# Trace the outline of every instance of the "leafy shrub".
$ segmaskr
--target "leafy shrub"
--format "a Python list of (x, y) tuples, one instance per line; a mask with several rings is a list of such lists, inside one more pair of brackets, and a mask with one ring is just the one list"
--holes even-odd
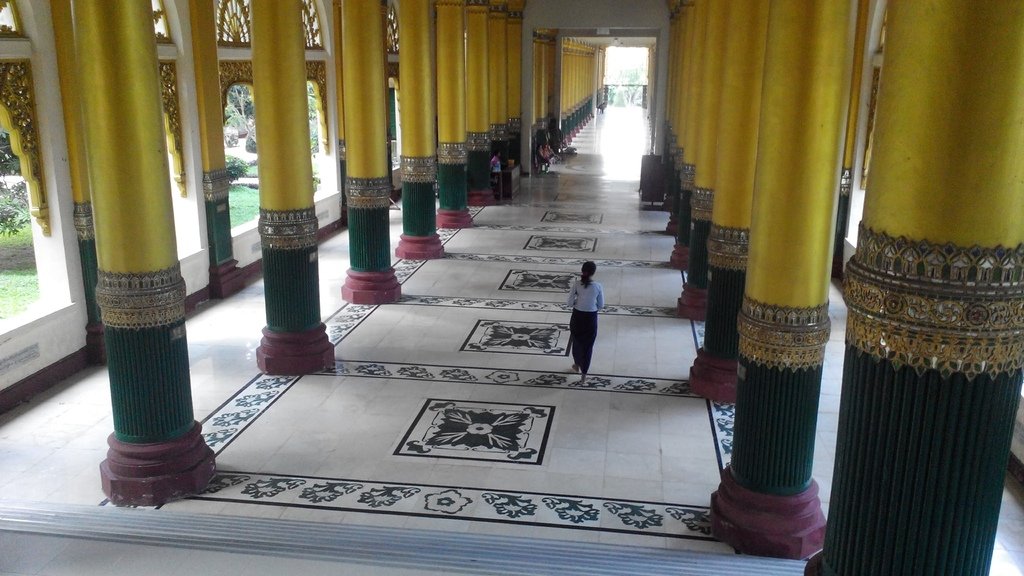
[(250, 131), (246, 137), (245, 146), (245, 150), (250, 153), (257, 153), (257, 148), (255, 135), (255, 131)]
[(28, 226), (30, 222), (27, 188), (24, 182), (20, 182), (13, 185), (9, 185), (0, 179), (0, 235), (13, 235)]
[(226, 158), (226, 164), (225, 168), (232, 183), (242, 177), (246, 176), (248, 169), (248, 164), (243, 160), (235, 156), (228, 155)]

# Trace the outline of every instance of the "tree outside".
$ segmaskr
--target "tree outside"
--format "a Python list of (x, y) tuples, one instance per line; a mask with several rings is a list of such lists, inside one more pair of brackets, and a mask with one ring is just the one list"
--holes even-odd
[(27, 188), (25, 181), (21, 178), (20, 163), (11, 146), (10, 135), (6, 130), (0, 130), (0, 319), (7, 319), (23, 312), (39, 298), (38, 279), (32, 237)]

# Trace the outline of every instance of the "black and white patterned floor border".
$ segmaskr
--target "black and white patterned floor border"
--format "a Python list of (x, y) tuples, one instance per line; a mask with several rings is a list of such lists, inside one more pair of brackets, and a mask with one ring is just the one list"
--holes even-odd
[[(504, 299), (473, 298), (440, 296), (403, 295), (400, 300), (394, 304), (407, 305), (452, 307), (497, 310), (534, 311), (539, 312), (563, 312), (567, 314), (571, 312), (564, 302), (556, 302)], [(622, 305), (606, 305), (599, 313), (603, 315), (637, 316), (663, 318), (677, 318), (676, 309), (667, 307), (636, 306)]]
[(659, 395), (692, 398), (699, 398), (690, 391), (687, 381), (631, 376), (599, 374), (595, 373), (588, 375), (587, 381), (581, 385), (577, 374), (569, 372), (558, 373), (521, 369), (499, 369), (482, 367), (345, 360), (337, 360), (333, 369), (319, 372), (309, 376), (345, 376), (447, 383), (470, 383), (480, 385), (492, 385), (599, 391), (632, 394)]
[(665, 232), (658, 230), (641, 230), (641, 231), (626, 229), (598, 228), (587, 228), (563, 226), (528, 225), (479, 225), (472, 228), (478, 230), (511, 231), (562, 233), (597, 234), (606, 235), (619, 235), (642, 236), (655, 235), (662, 236)]
[(521, 264), (544, 264), (568, 266), (579, 266), (589, 260), (594, 262), (599, 267), (643, 268), (662, 269), (672, 269), (671, 263), (664, 261), (652, 261), (619, 259), (615, 260), (609, 259), (589, 259), (585, 258), (533, 256), (445, 252), (445, 258), (454, 260), (492, 262), (503, 262)]
[[(285, 474), (219, 471), (204, 493), (188, 499), (296, 508), (448, 519), (665, 537), (712, 542), (708, 507), (704, 506), (574, 495), (413, 483), (399, 483)], [(174, 510), (173, 502), (164, 508)]]

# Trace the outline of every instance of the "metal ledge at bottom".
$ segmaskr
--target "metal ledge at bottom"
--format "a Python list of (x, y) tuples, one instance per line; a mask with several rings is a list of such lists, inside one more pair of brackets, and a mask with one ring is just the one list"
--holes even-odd
[(729, 574), (735, 576), (802, 576), (805, 562), (732, 555), (724, 555), (638, 547), (441, 531), (319, 523), (245, 517), (177, 513), (157, 510), (9, 501), (0, 503), (0, 532), (24, 533), (152, 546), (162, 546), (398, 568), (409, 568), (453, 574), (584, 576), (640, 574), (647, 576), (692, 576)]

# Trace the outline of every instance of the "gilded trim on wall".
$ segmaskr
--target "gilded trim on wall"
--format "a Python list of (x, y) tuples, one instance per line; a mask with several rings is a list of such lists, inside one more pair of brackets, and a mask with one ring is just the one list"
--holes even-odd
[(314, 50), (323, 50), (324, 46), (322, 31), (319, 14), (314, 1), (312, 0), (304, 0), (302, 8), (303, 24), (305, 36), (306, 48)]
[(219, 46), (230, 47), (248, 47), (251, 43), (251, 18), (248, 0), (220, 0), (217, 12), (217, 38)]
[(162, 61), (158, 63), (161, 83), (161, 94), (165, 129), (172, 161), (171, 171), (182, 197), (187, 197), (186, 175), (183, 160), (183, 145), (182, 126), (178, 94), (176, 64), (172, 61)]
[(0, 37), (24, 37), (19, 14), (14, 0), (0, 0)]
[(0, 122), (10, 130), (12, 148), (20, 162), (21, 176), (25, 179), (28, 189), (31, 215), (41, 228), (44, 235), (50, 236), (50, 226), (48, 205), (41, 167), (40, 143), (36, 119), (35, 93), (30, 60), (15, 60), (13, 61), (0, 61)]
[(170, 26), (166, 16), (167, 12), (165, 8), (162, 0), (152, 0), (154, 29), (155, 36), (158, 43), (173, 44), (173, 40), (170, 33)]
[(328, 135), (328, 108), (325, 104), (328, 93), (327, 88), (327, 79), (326, 62), (318, 60), (306, 61), (306, 69), (307, 81), (314, 83), (315, 87), (314, 93), (319, 121), (320, 141), (323, 151), (325, 154), (330, 152), (330, 141)]
[(386, 17), (385, 45), (386, 53), (391, 54), (399, 54), (400, 48), (400, 44), (398, 20), (397, 10), (394, 4), (389, 4)]

